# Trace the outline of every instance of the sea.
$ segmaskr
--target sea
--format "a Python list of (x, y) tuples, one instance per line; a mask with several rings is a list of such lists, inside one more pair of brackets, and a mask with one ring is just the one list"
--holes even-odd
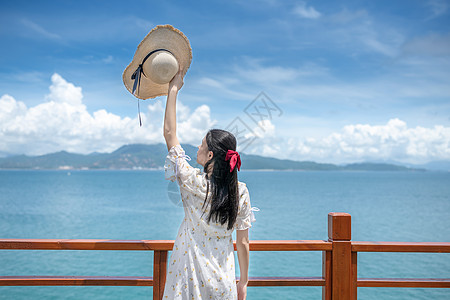
[[(239, 180), (246, 183), (250, 193), (251, 205), (259, 208), (249, 233), (251, 240), (327, 240), (327, 215), (331, 212), (347, 212), (352, 216), (352, 241), (450, 242), (450, 172), (313, 171), (243, 171), (239, 172)], [(0, 170), (0, 238), (35, 239), (71, 239), (174, 240), (184, 215), (176, 184), (164, 179), (164, 171), (158, 170)], [(40, 275), (95, 276), (152, 276), (153, 256), (152, 251), (0, 250), (0, 276)], [(443, 253), (358, 253), (358, 278), (450, 278), (450, 255)], [(0, 287), (0, 299), (152, 299), (152, 287), (135, 287), (83, 286), (69, 287), (18, 287)], [(251, 251), (250, 256), (249, 276), (322, 276), (322, 252), (283, 252)], [(450, 289), (388, 288), (367, 288), (358, 288), (358, 299), (376, 300), (403, 299), (450, 299)], [(248, 287), (246, 299), (321, 299), (322, 287)]]

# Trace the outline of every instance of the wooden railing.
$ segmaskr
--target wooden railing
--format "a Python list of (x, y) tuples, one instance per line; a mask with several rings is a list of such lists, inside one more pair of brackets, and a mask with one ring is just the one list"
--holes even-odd
[[(357, 252), (411, 252), (450, 253), (450, 242), (434, 243), (388, 242), (351, 242), (351, 215), (344, 213), (329, 213), (328, 218), (328, 240), (259, 240), (250, 242), (250, 251), (322, 251), (322, 276), (318, 277), (249, 277), (249, 286), (322, 286), (322, 300), (357, 300), (357, 287), (399, 287), (432, 288), (450, 288), (450, 279), (434, 278), (423, 279), (393, 278), (357, 278)], [(0, 249), (35, 250), (117, 250), (154, 251), (153, 277), (119, 277), (97, 276), (0, 276), (0, 286), (55, 286), (59, 285), (70, 286), (80, 285), (87, 286), (91, 285), (102, 286), (153, 286), (153, 299), (162, 299), (166, 276), (168, 252), (172, 250), (174, 241), (169, 240), (77, 240), (1, 239), (0, 244)]]

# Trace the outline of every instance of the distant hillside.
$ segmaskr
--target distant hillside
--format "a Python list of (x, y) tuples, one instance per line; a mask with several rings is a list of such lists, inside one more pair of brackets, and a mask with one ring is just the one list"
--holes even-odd
[[(163, 169), (165, 158), (167, 154), (167, 148), (164, 143), (150, 145), (140, 144), (125, 145), (111, 153), (94, 153), (87, 155), (69, 153), (65, 151), (38, 156), (28, 156), (22, 155), (3, 158), (0, 158), (0, 169)], [(334, 171), (418, 171), (423, 169), (416, 169), (392, 164), (378, 163), (366, 163), (350, 164), (342, 166), (305, 161), (283, 160), (255, 155), (248, 155), (241, 152), (242, 166), (241, 170), (301, 170), (310, 171), (315, 170)], [(191, 157), (190, 164), (195, 167), (202, 168), (196, 161), (197, 147), (187, 144), (183, 144), (186, 154)]]
[[(414, 170), (407, 167), (392, 164), (380, 163), (352, 163), (354, 164), (349, 164), (341, 167), (342, 170), (359, 171), (367, 170), (378, 171), (395, 171)], [(420, 170), (418, 169), (413, 169), (416, 170)]]
[[(283, 160), (255, 155), (240, 154), (242, 159), (240, 160), (245, 161), (245, 169), (263, 169), (286, 170), (338, 170), (341, 168), (332, 164), (327, 164), (317, 163), (309, 161), (303, 161)], [(244, 168), (244, 165), (241, 167)]]
[(434, 161), (426, 164), (420, 165), (412, 165), (408, 167), (415, 168), (421, 168), (429, 170), (438, 171), (450, 172), (450, 162), (448, 161)]
[(4, 158), (0, 158), (0, 168), (7, 169), (60, 169), (64, 168), (73, 169), (109, 169), (158, 168), (164, 165), (164, 160), (167, 153), (167, 147), (162, 144), (150, 145), (135, 144), (123, 146), (111, 153), (96, 153), (85, 155), (69, 153), (65, 151), (39, 156), (27, 156), (23, 155)]

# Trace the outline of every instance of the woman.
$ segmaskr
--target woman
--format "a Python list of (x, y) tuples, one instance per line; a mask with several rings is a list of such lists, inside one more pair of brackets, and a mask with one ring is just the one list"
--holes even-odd
[[(245, 184), (237, 181), (237, 172), (240, 168), (240, 157), (236, 151), (236, 139), (230, 132), (214, 129), (209, 131), (198, 148), (197, 161), (203, 168), (203, 172), (199, 169), (191, 167), (188, 162), (189, 158), (180, 145), (176, 133), (176, 95), (183, 85), (182, 73), (178, 72), (169, 85), (164, 122), (164, 135), (169, 152), (165, 164), (165, 179), (178, 182), (185, 212), (185, 217), (180, 227), (168, 265), (167, 275), (163, 299), (245, 299), (248, 281), (249, 251), (248, 229), (254, 220), (248, 190)], [(231, 232), (236, 228), (236, 242), (240, 272), (240, 280), (236, 285), (235, 281), (234, 250)]]

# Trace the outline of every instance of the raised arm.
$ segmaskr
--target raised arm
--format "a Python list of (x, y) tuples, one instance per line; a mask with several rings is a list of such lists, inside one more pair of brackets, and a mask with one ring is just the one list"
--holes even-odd
[(163, 133), (167, 146), (168, 150), (170, 150), (172, 146), (179, 144), (179, 142), (176, 133), (176, 100), (178, 92), (183, 85), (183, 79), (181, 69), (175, 76), (169, 84), (168, 94), (166, 104), (165, 114), (164, 121)]
[(248, 229), (243, 230), (236, 230), (236, 245), (238, 257), (240, 273), (240, 279), (237, 285), (238, 300), (244, 300), (246, 299), (248, 279), (249, 255), (249, 240)]

